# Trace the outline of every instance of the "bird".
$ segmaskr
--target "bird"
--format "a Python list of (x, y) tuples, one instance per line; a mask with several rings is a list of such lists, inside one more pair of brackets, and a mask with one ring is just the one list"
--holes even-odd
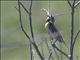
[[(64, 43), (66, 45), (64, 40), (61, 34), (57, 28), (56, 27), (54, 23), (55, 21), (54, 17), (52, 15), (48, 15), (46, 20), (45, 27), (48, 32), (48, 33), (50, 37), (51, 43), (54, 44), (58, 41), (61, 43)], [(53, 43), (54, 38), (55, 40)]]
[[(66, 45), (66, 44), (61, 34), (57, 28), (56, 27), (54, 23), (55, 23), (55, 19), (53, 15), (52, 17), (52, 13), (51, 15), (48, 9), (47, 11), (45, 8), (41, 9), (47, 13), (47, 17), (45, 25), (46, 30), (47, 30), (50, 37), (50, 40), (52, 44), (55, 44), (58, 40), (60, 43), (64, 43), (65, 47)], [(54, 38), (55, 40), (53, 43)]]

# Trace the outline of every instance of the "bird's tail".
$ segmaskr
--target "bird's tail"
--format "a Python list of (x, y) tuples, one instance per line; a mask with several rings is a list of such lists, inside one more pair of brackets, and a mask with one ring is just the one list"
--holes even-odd
[(68, 49), (68, 47), (64, 40), (62, 36), (60, 34), (59, 41), (62, 42)]
[(61, 42), (68, 48), (67, 43), (66, 45), (65, 41)]

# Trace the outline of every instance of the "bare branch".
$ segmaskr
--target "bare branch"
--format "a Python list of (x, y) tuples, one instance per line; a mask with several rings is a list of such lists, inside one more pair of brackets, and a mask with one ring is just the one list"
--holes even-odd
[(79, 30), (76, 35), (74, 39), (73, 46), (74, 48), (75, 43), (80, 32), (80, 30)]
[(70, 53), (71, 57), (70, 55), (70, 60), (73, 60), (73, 51), (74, 47), (73, 47), (74, 35), (74, 15), (75, 11), (74, 7), (75, 3), (76, 0), (74, 0), (71, 8), (71, 35), (70, 39), (71, 37), (70, 42)]
[(50, 60), (50, 59), (52, 55), (52, 51), (49, 55), (48, 60)]
[(74, 18), (75, 8), (74, 7), (76, 0), (74, 0), (71, 8), (71, 34), (70, 47), (70, 53), (71, 57), (70, 55), (70, 60), (73, 60), (73, 52), (74, 46), (73, 48), (74, 36)]
[[(25, 31), (22, 24), (21, 14), (21, 10), (20, 5), (21, 4), (22, 6), (24, 9), (29, 15), (30, 22), (30, 26), (31, 30), (30, 28), (32, 37), (33, 41), (34, 39), (34, 37), (32, 27), (32, 21), (31, 12), (32, 4), (32, 0), (31, 1), (29, 12), (27, 10), (24, 6), (23, 3), (22, 5), (21, 2), (18, 0), (19, 11), (19, 15), (20, 19), (19, 17), (20, 23), (20, 25), (22, 30), (28, 39), (29, 39), (31, 45), (32, 43), (33, 45), (39, 56), (41, 60), (45, 60), (44, 59), (39, 50), (35, 42), (35, 41), (32, 42), (32, 41)], [(32, 46), (30, 45), (31, 56), (31, 60), (32, 60)]]
[(21, 10), (19, 2), (19, 0), (18, 0), (19, 12), (19, 19), (21, 28), (23, 32), (29, 40), (31, 40), (27, 33), (26, 32), (23, 27), (21, 15)]
[(26, 32), (23, 27), (21, 15), (21, 8), (19, 2), (21, 1), (18, 0), (18, 4), (19, 10), (19, 19), (21, 28), (23, 32), (29, 40), (30, 44), (30, 47), (31, 59), (32, 60), (32, 54), (33, 56), (32, 49), (31, 40), (27, 33)]
[(69, 0), (67, 0), (68, 3), (71, 8), (72, 6)]
[(34, 37), (32, 25), (32, 0), (31, 0), (30, 5), (29, 11), (29, 15), (30, 27), (32, 39), (34, 42)]
[[(19, 1), (19, 3), (23, 8), (26, 12), (27, 13), (29, 14), (29, 12), (22, 3), (22, 2)], [(15, 7), (17, 11), (19, 10), (15, 5), (14, 9)]]
[(74, 0), (72, 5), (73, 9), (76, 1), (76, 0)]
[(33, 60), (34, 59), (33, 56), (32, 45), (31, 41), (30, 44), (30, 55), (31, 55), (30, 59)]
[(58, 60), (59, 60), (59, 56), (56, 50), (55, 49), (54, 47), (54, 51), (56, 55), (57, 59)]
[(30, 27), (32, 39), (32, 43), (37, 52), (37, 53), (39, 56), (41, 60), (44, 60), (44, 58), (41, 54), (39, 50), (37, 45), (36, 44), (34, 40), (34, 37), (32, 25), (32, 0), (30, 2), (29, 15)]
[(65, 56), (69, 58), (69, 56), (61, 50), (54, 44), (51, 46), (54, 48)]
[(80, 3), (80, 1), (79, 1), (74, 5), (75, 9)]
[(34, 43), (32, 43), (38, 54), (41, 60), (44, 60), (44, 58), (41, 54), (36, 44)]
[(48, 49), (48, 60), (50, 60), (52, 57), (52, 50), (50, 45), (46, 40), (46, 44)]
[(27, 9), (26, 9), (24, 5), (20, 2), (19, 1), (20, 4), (29, 15), (29, 13)]

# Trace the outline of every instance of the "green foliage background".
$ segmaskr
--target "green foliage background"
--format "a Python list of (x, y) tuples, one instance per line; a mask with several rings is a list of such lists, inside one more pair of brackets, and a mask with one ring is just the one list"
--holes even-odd
[[(29, 60), (30, 58), (29, 48), (29, 44), (28, 40), (24, 34), (21, 30), (19, 22), (19, 16), (18, 12), (14, 7), (16, 6), (18, 9), (17, 5), (17, 1), (1, 1), (1, 60)], [(41, 40), (45, 40), (44, 36), (47, 35), (46, 29), (44, 27), (46, 19), (46, 13), (40, 10), (43, 8), (49, 9), (48, 8), (48, 1), (33, 1), (32, 14), (32, 20), (33, 28), (35, 39), (38, 45), (41, 41), (42, 42), (40, 46), (39, 47), (40, 51), (42, 47), (44, 54), (44, 55), (46, 59), (47, 60), (48, 53), (47, 51), (47, 47), (45, 43), (46, 42)], [(64, 14), (57, 16), (55, 16), (56, 21), (55, 24), (56, 26), (59, 30), (63, 36), (67, 44), (68, 47), (70, 43), (69, 44), (70, 40), (70, 18), (71, 20), (70, 15), (71, 17), (70, 13), (71, 11), (69, 6), (66, 1), (51, 1), (50, 4), (51, 13), (54, 15), (62, 13)], [(75, 30), (74, 29), (74, 34), (76, 34), (80, 27), (80, 4), (75, 10), (75, 22), (74, 26)], [(30, 35), (29, 21), (28, 17), (29, 18), (25, 11), (22, 8), (22, 13), (23, 25), (27, 33)], [(77, 57), (77, 55), (80, 60), (80, 37), (78, 37), (75, 45), (74, 52), (74, 60), (78, 60)], [(39, 60), (39, 58), (35, 51), (34, 47), (33, 49), (34, 53), (34, 57), (35, 59), (33, 60)], [(27, 1), (25, 1), (23, 2), (26, 8), (29, 9), (29, 3), (31, 2)], [(69, 49), (66, 49), (65, 46), (61, 46), (62, 50), (68, 52)], [(67, 58), (65, 56), (61, 55), (63, 60), (67, 60)], [(53, 54), (54, 60), (58, 60), (57, 59), (55, 55), (56, 54)], [(42, 37), (43, 35), (43, 39)]]

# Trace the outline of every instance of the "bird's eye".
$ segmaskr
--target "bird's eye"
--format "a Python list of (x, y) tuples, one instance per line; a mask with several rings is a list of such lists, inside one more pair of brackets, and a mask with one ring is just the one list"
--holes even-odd
[(50, 21), (50, 19), (47, 20)]
[(51, 20), (49, 19), (45, 20), (48, 22)]

